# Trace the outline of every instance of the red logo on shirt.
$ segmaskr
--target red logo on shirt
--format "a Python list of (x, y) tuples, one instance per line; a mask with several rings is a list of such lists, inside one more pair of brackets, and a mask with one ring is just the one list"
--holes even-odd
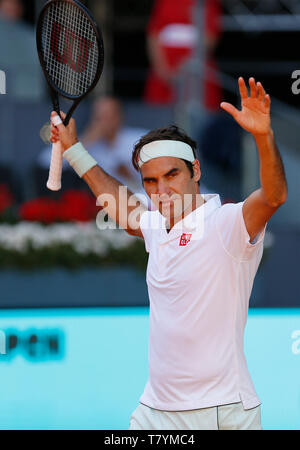
[(193, 234), (189, 234), (183, 233), (180, 239), (179, 247), (180, 246), (185, 246), (190, 242), (192, 235)]

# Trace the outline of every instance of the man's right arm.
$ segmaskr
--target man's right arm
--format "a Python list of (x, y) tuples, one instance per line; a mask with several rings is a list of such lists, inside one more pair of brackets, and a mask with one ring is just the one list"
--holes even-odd
[[(81, 176), (87, 184), (97, 199), (98, 205), (103, 207), (111, 219), (127, 231), (128, 234), (144, 238), (139, 224), (142, 213), (147, 210), (146, 206), (131, 192), (114, 178), (108, 174), (100, 167), (96, 165)], [(78, 143), (75, 119), (71, 119), (69, 124), (66, 128), (62, 123), (55, 128), (52, 124), (51, 131), (51, 142), (54, 143), (60, 141), (65, 152)], [(57, 114), (53, 111), (51, 118), (55, 117)], [(64, 120), (65, 115), (61, 112), (61, 116)]]
[(126, 230), (128, 234), (143, 238), (143, 235), (139, 226), (140, 217), (147, 209), (136, 196), (124, 186), (98, 166), (95, 166), (86, 173), (83, 177), (84, 181), (88, 184), (91, 190), (97, 198), (98, 205), (102, 206), (111, 219), (115, 221), (119, 225)]

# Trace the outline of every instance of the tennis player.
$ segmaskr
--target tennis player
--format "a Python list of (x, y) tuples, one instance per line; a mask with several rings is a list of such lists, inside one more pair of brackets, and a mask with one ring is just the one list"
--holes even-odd
[[(130, 192), (120, 201), (119, 194), (120, 183), (102, 170), (78, 142), (74, 119), (66, 129), (62, 123), (52, 129), (52, 142), (61, 141), (65, 150), (64, 156), (76, 171), (88, 184), (95, 195), (110, 194), (116, 201), (105, 206), (108, 214), (130, 234), (143, 238), (148, 255), (147, 280), (150, 302), (149, 378), (139, 404), (131, 416), (130, 430), (172, 430), (261, 429), (260, 404), (248, 371), (243, 349), (243, 340), (252, 285), (263, 253), (263, 243), (267, 222), (287, 198), (287, 185), (282, 161), (275, 143), (270, 118), (270, 100), (261, 83), (249, 80), (250, 94), (243, 78), (238, 78), (242, 105), (241, 111), (227, 103), (220, 104), (243, 128), (252, 134), (256, 142), (260, 163), (260, 187), (241, 203), (221, 205), (219, 194), (201, 195), (199, 184), (201, 173), (200, 165), (195, 155), (195, 142), (175, 126), (152, 131), (138, 142), (133, 153), (133, 164), (140, 172), (145, 190), (157, 209), (139, 211), (138, 220), (129, 222), (134, 209)], [(57, 119), (55, 112), (51, 117)]]

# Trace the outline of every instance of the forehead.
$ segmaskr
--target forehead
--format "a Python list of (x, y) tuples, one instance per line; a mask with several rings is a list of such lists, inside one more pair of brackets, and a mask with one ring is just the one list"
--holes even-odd
[(180, 170), (184, 170), (187, 169), (185, 162), (178, 158), (174, 157), (165, 157), (161, 157), (155, 158), (145, 163), (141, 168), (141, 173), (143, 177), (156, 177), (163, 176), (171, 170), (176, 168)]

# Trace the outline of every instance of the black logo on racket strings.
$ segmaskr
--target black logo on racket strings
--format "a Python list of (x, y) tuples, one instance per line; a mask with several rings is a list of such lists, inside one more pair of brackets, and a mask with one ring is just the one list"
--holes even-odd
[[(78, 73), (81, 73), (86, 71), (90, 49), (93, 48), (93, 42), (83, 37), (77, 35), (71, 30), (66, 28), (60, 24), (54, 22), (52, 27), (51, 40), (51, 52), (56, 61), (64, 65), (68, 65), (72, 69)], [(59, 50), (61, 41), (64, 43), (63, 53)], [(77, 53), (77, 57), (74, 61), (75, 53)]]

